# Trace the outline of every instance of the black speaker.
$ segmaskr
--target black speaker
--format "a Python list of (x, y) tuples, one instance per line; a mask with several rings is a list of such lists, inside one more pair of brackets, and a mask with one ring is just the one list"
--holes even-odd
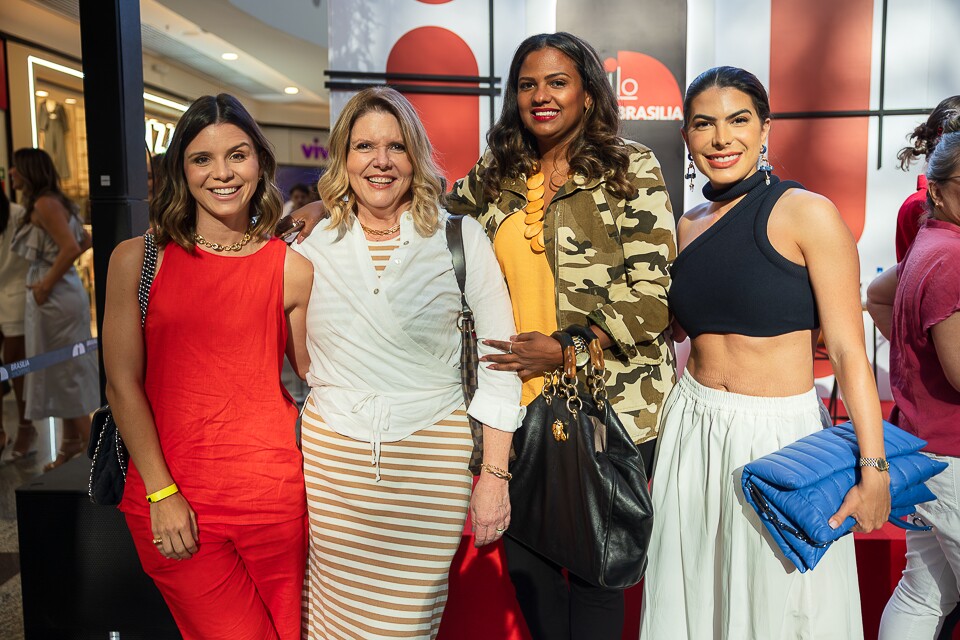
[(87, 495), (89, 460), (82, 456), (18, 488), (16, 494), (25, 635), (25, 640), (107, 640), (111, 631), (118, 631), (120, 640), (164, 640), (181, 638), (173, 619), (153, 581), (144, 573), (122, 514), (117, 508), (93, 505)]

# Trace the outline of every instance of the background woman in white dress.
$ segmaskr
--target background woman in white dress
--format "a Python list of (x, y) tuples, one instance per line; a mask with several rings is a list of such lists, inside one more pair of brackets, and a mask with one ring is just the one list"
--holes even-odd
[[(75, 258), (91, 247), (91, 239), (82, 226), (76, 207), (61, 191), (59, 177), (50, 156), (41, 149), (23, 148), (14, 153), (11, 174), (14, 188), (21, 190), (26, 213), (12, 240), (12, 250), (30, 262), (26, 281), (29, 292), (26, 297), (25, 314), (26, 357), (31, 357), (91, 338), (90, 300), (74, 266)], [(100, 403), (96, 354), (92, 351), (62, 363), (28, 374), (26, 381), (26, 419), (34, 420), (56, 417), (63, 419), (63, 431), (56, 459), (44, 468), (49, 470), (81, 454), (85, 449), (90, 427), (90, 414)]]

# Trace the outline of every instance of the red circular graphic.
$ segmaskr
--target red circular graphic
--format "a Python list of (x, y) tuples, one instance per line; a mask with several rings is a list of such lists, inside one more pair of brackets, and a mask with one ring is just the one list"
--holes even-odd
[(637, 52), (627, 51), (619, 51), (616, 59), (610, 58), (604, 62), (604, 67), (617, 94), (620, 110), (620, 117), (624, 120), (682, 120), (681, 106), (682, 100), (679, 86), (671, 71), (661, 62), (651, 56)]
[[(417, 110), (437, 154), (437, 159), (450, 183), (465, 175), (471, 169), (480, 153), (480, 136), (479, 127), (480, 101), (478, 96), (410, 93), (407, 97)], [(456, 33), (441, 27), (425, 26), (409, 31), (397, 39), (388, 56), (386, 67), (386, 73), (413, 73), (464, 76), (477, 76), (479, 72), (475, 55), (467, 43)], [(411, 84), (429, 85), (428, 80)], [(465, 83), (459, 86), (478, 86)], [(396, 85), (402, 91), (402, 82)]]

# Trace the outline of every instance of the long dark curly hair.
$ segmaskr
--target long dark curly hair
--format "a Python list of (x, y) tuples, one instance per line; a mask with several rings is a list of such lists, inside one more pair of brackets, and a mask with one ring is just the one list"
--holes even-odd
[(914, 161), (922, 157), (926, 158), (933, 152), (943, 132), (943, 125), (946, 120), (960, 114), (960, 95), (955, 95), (942, 100), (929, 116), (926, 122), (919, 125), (908, 138), (911, 144), (901, 149), (897, 155), (901, 169), (907, 170)]
[(628, 178), (629, 152), (619, 135), (620, 122), (617, 98), (608, 80), (599, 55), (591, 45), (569, 32), (533, 35), (521, 43), (514, 55), (505, 87), (502, 112), (497, 122), (487, 133), (487, 145), (493, 156), (493, 161), (483, 176), (483, 192), (492, 200), (496, 199), (500, 190), (500, 182), (504, 177), (513, 178), (530, 173), (538, 159), (537, 140), (523, 125), (518, 108), (518, 81), (521, 68), (528, 54), (547, 48), (554, 48), (569, 57), (580, 76), (585, 91), (593, 101), (592, 107), (586, 111), (576, 136), (566, 151), (567, 159), (571, 170), (589, 179), (607, 176), (606, 188), (613, 195), (624, 198), (634, 197), (635, 191)]

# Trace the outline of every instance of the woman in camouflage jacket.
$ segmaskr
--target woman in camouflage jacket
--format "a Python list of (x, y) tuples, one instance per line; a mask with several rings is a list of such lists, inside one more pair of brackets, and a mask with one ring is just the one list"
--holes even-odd
[[(487, 136), (488, 148), (473, 170), (456, 184), (446, 203), (450, 212), (475, 216), (487, 230), (509, 286), (519, 334), (510, 341), (484, 341), (504, 353), (481, 359), (492, 369), (516, 371), (524, 381), (524, 403), (531, 401), (542, 387), (542, 375), (562, 364), (561, 346), (550, 334), (573, 324), (590, 324), (605, 350), (608, 392), (614, 408), (650, 466), (662, 403), (675, 381), (674, 357), (667, 338), (669, 266), (676, 254), (675, 223), (659, 165), (650, 148), (618, 138), (618, 103), (594, 48), (568, 33), (534, 35), (519, 46), (511, 65), (501, 117)], [(623, 591), (594, 587), (570, 573), (568, 586), (559, 566), (506, 537), (508, 568), (533, 638), (620, 638), (623, 622)]]

